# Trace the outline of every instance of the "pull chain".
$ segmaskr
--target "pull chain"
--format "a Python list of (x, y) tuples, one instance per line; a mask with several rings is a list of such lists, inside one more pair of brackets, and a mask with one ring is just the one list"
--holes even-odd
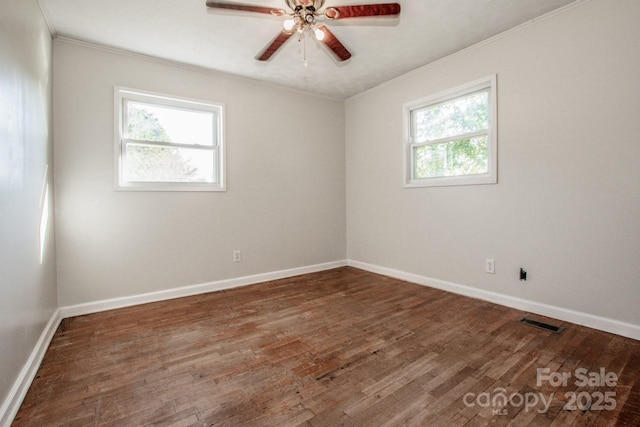
[(306, 34), (303, 32), (301, 36), (302, 36), (303, 40), (303, 65), (304, 67), (308, 67), (308, 64), (306, 54)]

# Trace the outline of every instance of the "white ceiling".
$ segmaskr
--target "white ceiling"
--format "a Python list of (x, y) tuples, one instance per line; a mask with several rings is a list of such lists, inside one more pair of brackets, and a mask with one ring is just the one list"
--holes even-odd
[[(55, 36), (75, 39), (212, 69), (340, 99), (344, 99), (412, 70), (432, 62), (574, 1), (570, 0), (398, 0), (402, 7), (401, 16), (395, 19), (361, 18), (329, 22), (328, 26), (353, 54), (352, 59), (339, 64), (326, 48), (309, 35), (306, 41), (308, 67), (302, 66), (303, 45), (293, 37), (266, 63), (253, 59), (281, 30), (284, 18), (245, 12), (207, 9), (203, 0), (39, 0)], [(389, 2), (393, 0), (326, 0), (327, 6)], [(285, 0), (241, 0), (245, 3), (286, 8)]]

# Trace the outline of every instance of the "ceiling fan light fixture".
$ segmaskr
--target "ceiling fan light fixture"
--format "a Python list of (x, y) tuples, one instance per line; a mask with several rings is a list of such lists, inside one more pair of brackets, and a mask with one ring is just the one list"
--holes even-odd
[(326, 34), (325, 33), (325, 32), (318, 28), (315, 28), (314, 31), (315, 36), (318, 41), (320, 41), (324, 40)]
[(283, 26), (286, 31), (290, 31), (294, 28), (296, 24), (294, 20), (292, 19), (288, 19), (284, 21)]

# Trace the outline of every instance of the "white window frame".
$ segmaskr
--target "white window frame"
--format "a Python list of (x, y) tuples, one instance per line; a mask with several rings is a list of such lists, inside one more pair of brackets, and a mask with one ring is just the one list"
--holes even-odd
[[(408, 188), (484, 184), (497, 184), (497, 79), (496, 74), (474, 81), (404, 104), (403, 109), (403, 156), (404, 160), (403, 177), (403, 187)], [(446, 142), (474, 135), (460, 135), (426, 143), (417, 144), (413, 143), (414, 126), (412, 118), (412, 112), (462, 97), (480, 91), (489, 89), (489, 124), (487, 132), (487, 143), (488, 169), (487, 173), (470, 175), (445, 177), (415, 178), (414, 167), (414, 148), (420, 146)]]
[[(200, 100), (129, 88), (120, 86), (115, 86), (114, 91), (114, 164), (115, 189), (125, 191), (226, 191), (225, 168), (225, 156), (224, 143), (225, 139), (224, 126), (224, 104)], [(125, 143), (138, 141), (124, 138), (124, 132), (126, 120), (125, 100), (138, 101), (154, 105), (192, 110), (196, 112), (215, 112), (217, 117), (216, 130), (214, 134), (213, 148), (208, 145), (202, 149), (213, 149), (214, 153), (215, 183), (165, 182), (130, 182), (124, 180)], [(154, 141), (145, 141), (157, 146), (195, 148), (200, 146), (193, 144), (167, 143)]]

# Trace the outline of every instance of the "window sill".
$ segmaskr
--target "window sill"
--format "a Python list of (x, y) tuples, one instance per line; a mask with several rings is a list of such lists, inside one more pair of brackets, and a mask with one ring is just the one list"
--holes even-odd
[(494, 175), (483, 174), (483, 175), (464, 176), (454, 177), (441, 177), (412, 180), (404, 183), (404, 188), (413, 188), (434, 187), (449, 186), (472, 185), (497, 184), (497, 177)]
[(136, 183), (134, 184), (120, 184), (115, 186), (115, 191), (155, 191), (178, 192), (189, 192), (193, 191), (198, 192), (226, 192), (226, 188), (218, 184), (178, 183)]

